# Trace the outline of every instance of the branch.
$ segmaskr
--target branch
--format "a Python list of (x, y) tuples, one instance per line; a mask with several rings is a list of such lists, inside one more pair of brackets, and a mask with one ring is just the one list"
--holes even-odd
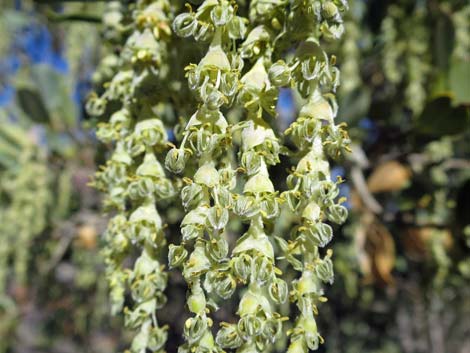
[(383, 212), (383, 208), (373, 196), (370, 192), (367, 186), (362, 170), (358, 166), (353, 166), (351, 172), (351, 177), (354, 185), (367, 208), (377, 215)]

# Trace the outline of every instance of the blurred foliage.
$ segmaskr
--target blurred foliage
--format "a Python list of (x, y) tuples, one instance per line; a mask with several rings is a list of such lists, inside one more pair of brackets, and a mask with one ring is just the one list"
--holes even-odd
[[(341, 73), (338, 120), (347, 122), (353, 145), (347, 161), (333, 171), (347, 181), (340, 186), (341, 195), (348, 197), (349, 222), (336, 230), (332, 245), (336, 282), (326, 290), (329, 301), (319, 306), (318, 325), (326, 341), (317, 351), (332, 353), (469, 353), (470, 349), (470, 149), (470, 6), (467, 1), (418, 0), (352, 1), (344, 19), (345, 32), (340, 43), (331, 43), (328, 51), (336, 54)], [(128, 3), (57, 3), (3, 0), (0, 23), (0, 117), (0, 352), (118, 352), (129, 345), (130, 336), (121, 329), (123, 321), (111, 317), (102, 256), (99, 251), (106, 220), (100, 215), (98, 194), (86, 185), (98, 164), (102, 164), (110, 153), (98, 145), (88, 129), (98, 121), (84, 114), (84, 103), (91, 81), (99, 88), (118, 72), (118, 48), (125, 40), (126, 28), (115, 29), (131, 19), (120, 15)], [(184, 280), (175, 270), (169, 272), (167, 295), (172, 300), (158, 313), (159, 321), (170, 326), (168, 352), (176, 352), (187, 316)], [(169, 90), (178, 93), (178, 115), (163, 106), (157, 107), (166, 127), (175, 125), (179, 116), (190, 116), (195, 103), (181, 74)], [(283, 89), (278, 104), (278, 125), (287, 127), (304, 101), (293, 90)], [(176, 243), (183, 209), (162, 203), (158, 209), (168, 221), (169, 242)], [(181, 44), (182, 51), (170, 54), (175, 67), (203, 55), (202, 47)], [(237, 302), (226, 300), (217, 321), (231, 320)], [(275, 226), (278, 234), (286, 233), (292, 220), (280, 216)], [(289, 163), (281, 157), (281, 166), (276, 167), (281, 179)], [(235, 223), (230, 226), (234, 235), (243, 229)], [(149, 88), (148, 99), (161, 99)], [(138, 252), (129, 252), (130, 259), (138, 258)], [(118, 109), (110, 102), (107, 113)], [(173, 134), (179, 140), (182, 128)], [(240, 118), (235, 111), (232, 120)]]
[(330, 316), (323, 315), (327, 342), (339, 342), (325, 347), (326, 352), (469, 352), (470, 342), (465, 333), (470, 324), (468, 294), (470, 290), (468, 272), (470, 250), (468, 239), (469, 224), (470, 146), (470, 86), (470, 29), (469, 4), (465, 1), (407, 1), (369, 2), (353, 1), (342, 45), (338, 49), (343, 83), (340, 90), (340, 119), (348, 122), (353, 142), (353, 151), (343, 172), (350, 187), (351, 216), (348, 225), (343, 228), (343, 238), (336, 237), (335, 267), (338, 275), (329, 304)]
[[(106, 221), (96, 214), (99, 209), (99, 197), (86, 185), (95, 169), (96, 148), (93, 136), (83, 126), (81, 105), (98, 50), (99, 33), (95, 25), (78, 22), (63, 23), (50, 18), (51, 12), (62, 11), (95, 12), (98, 6), (70, 4), (62, 8), (37, 5), (32, 2), (3, 2), (0, 22), (3, 27), (0, 62), (0, 216), (1, 223), (0, 318), (0, 352), (115, 352), (119, 344), (125, 340), (119, 323), (109, 319), (106, 287), (100, 279), (103, 269), (99, 254), (99, 236)], [(85, 42), (78, 51), (77, 42)]]

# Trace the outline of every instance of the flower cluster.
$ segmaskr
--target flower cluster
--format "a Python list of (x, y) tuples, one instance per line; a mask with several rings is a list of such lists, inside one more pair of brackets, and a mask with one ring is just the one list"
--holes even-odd
[[(428, 81), (430, 71), (429, 52), (430, 35), (425, 25), (427, 13), (426, 7), (422, 4), (416, 3), (412, 16), (406, 16), (404, 8), (399, 6), (390, 6), (387, 17), (382, 23), (382, 31), (384, 43), (383, 58), (384, 73), (386, 77), (392, 84), (396, 85), (405, 84), (405, 93), (406, 105), (411, 109), (414, 114), (420, 114), (424, 106), (426, 98), (426, 85)], [(413, 32), (413, 36), (408, 35)]]
[[(182, 193), (183, 205), (191, 209), (182, 222), (182, 244), (172, 246), (169, 263), (183, 264), (183, 274), (190, 287), (191, 310), (195, 315), (185, 323), (186, 344), (180, 351), (216, 352), (222, 349), (235, 349), (239, 352), (262, 352), (280, 336), (285, 318), (275, 311), (275, 306), (287, 300), (289, 289), (276, 265), (273, 243), (264, 228), (280, 213), (280, 202), (285, 199), (295, 205), (292, 210), (301, 216), (302, 222), (293, 236), (297, 244), (279, 238), (287, 258), (291, 260), (296, 257), (288, 251), (307, 254), (303, 264), (295, 267), (310, 281), (332, 282), (331, 253), (321, 260), (318, 249), (331, 241), (332, 230), (325, 220), (342, 223), (347, 215), (346, 209), (335, 201), (338, 195), (337, 183), (329, 181), (329, 168), (323, 151), (336, 158), (347, 147), (348, 139), (343, 126), (333, 124), (336, 107), (333, 93), (339, 83), (339, 72), (320, 45), (321, 38), (335, 39), (344, 31), (339, 13), (346, 8), (344, 3), (322, 2), (294, 4), (289, 15), (286, 0), (264, 4), (254, 1), (249, 6), (250, 21), (246, 38), (237, 49), (232, 46), (232, 21), (239, 25), (246, 21), (234, 16), (235, 10), (227, 1), (205, 1), (198, 9), (178, 16), (174, 24), (176, 33), (186, 37), (192, 35), (200, 41), (198, 26), (213, 34), (208, 52), (198, 65), (192, 64), (187, 68), (188, 84), (202, 103), (187, 125), (181, 145), (168, 153), (166, 161), (167, 168), (173, 172), (186, 174), (188, 159), (196, 155), (199, 164), (193, 178), (189, 179)], [(279, 86), (294, 85), (307, 100), (298, 119), (288, 131), (304, 156), (299, 163), (296, 173), (288, 183), (292, 189), (280, 198), (269, 173), (269, 167), (278, 163), (282, 144), (264, 116), (274, 116)], [(303, 313), (292, 333), (293, 351), (299, 345), (314, 349), (319, 336), (312, 328), (314, 305), (322, 294), (320, 284), (315, 284), (316, 291), (301, 290), (297, 285), (291, 296)], [(208, 294), (214, 293), (225, 299), (234, 293), (238, 282), (248, 287), (242, 295), (237, 313), (240, 318), (237, 324), (222, 323), (214, 345), (210, 328), (213, 321), (207, 315), (210, 311)], [(283, 36), (298, 30), (297, 23), (308, 23), (313, 12), (316, 25), (305, 33), (293, 59), (287, 63), (280, 58)], [(247, 232), (237, 240), (230, 257), (225, 233), (232, 214), (250, 225)], [(234, 126), (227, 126), (227, 121), (220, 110), (222, 106), (243, 109), (245, 117)], [(245, 173), (242, 193), (236, 193), (236, 181), (233, 177), (234, 170)], [(238, 130), (241, 130), (237, 166), (230, 156), (230, 149), (235, 150)], [(221, 172), (230, 174), (229, 183), (220, 186)], [(215, 21), (218, 13), (226, 13), (225, 21)], [(189, 240), (193, 244), (190, 256), (187, 248)], [(243, 37), (245, 31), (239, 31), (236, 37)], [(247, 72), (239, 79), (241, 70)], [(284, 27), (279, 25), (280, 20), (286, 23)], [(301, 17), (306, 21), (293, 21)], [(197, 298), (198, 305), (192, 305)]]
[[(32, 141), (30, 136), (23, 126), (17, 126), (10, 123), (1, 114), (0, 143), (1, 148), (0, 169), (0, 220), (2, 224), (2, 234), (4, 238), (0, 246), (0, 298), (6, 294), (6, 288), (11, 274), (17, 285), (24, 288), (28, 283), (28, 267), (30, 259), (30, 251), (34, 238), (41, 234), (47, 225), (50, 208), (52, 202), (51, 187), (52, 177), (48, 170), (46, 153)], [(13, 265), (13, 273), (9, 274), (10, 260)]]
[[(141, 330), (131, 348), (133, 352), (162, 351), (166, 332), (157, 326), (155, 311), (164, 304), (166, 275), (157, 257), (166, 242), (164, 231), (165, 218), (157, 210), (158, 201), (177, 194), (186, 214), (181, 220), (181, 234), (178, 241), (168, 246), (168, 264), (170, 268), (179, 268), (188, 287), (187, 306), (192, 315), (184, 322), (183, 335), (185, 341), (178, 353), (220, 353), (231, 350), (241, 353), (266, 352), (270, 346), (281, 341), (286, 329), (283, 324), (289, 318), (281, 315), (280, 305), (290, 300), (297, 304), (300, 312), (292, 330), (289, 352), (306, 352), (317, 347), (320, 340), (313, 314), (324, 297), (321, 282), (332, 283), (333, 273), (330, 250), (323, 257), (322, 250), (331, 240), (333, 231), (328, 222), (342, 223), (348, 214), (338, 198), (338, 181), (331, 181), (327, 156), (335, 158), (348, 150), (349, 140), (343, 125), (336, 125), (334, 119), (337, 109), (334, 94), (339, 82), (339, 71), (335, 65), (335, 58), (324, 51), (324, 43), (338, 40), (344, 30), (342, 14), (347, 8), (346, 0), (292, 0), (250, 1), (239, 5), (227, 0), (205, 0), (177, 15), (168, 27), (174, 8), (165, 1), (138, 1), (132, 13), (132, 31), (122, 48), (114, 74), (102, 95), (93, 97), (89, 103), (89, 111), (98, 116), (110, 116), (109, 121), (99, 126), (98, 135), (101, 140), (114, 146), (114, 151), (106, 166), (97, 175), (95, 185), (106, 193), (105, 204), (119, 211), (108, 225), (106, 255), (109, 282), (115, 310), (123, 306), (127, 284), (135, 303), (134, 309), (125, 309), (128, 326)], [(176, 143), (168, 143), (166, 118), (161, 107), (180, 100), (171, 81), (181, 69), (171, 64), (173, 46), (190, 42), (173, 38), (171, 30), (180, 37), (194, 39), (188, 46), (192, 48), (191, 63), (185, 67), (187, 83), (194, 101), (174, 109), (181, 113), (180, 124), (174, 126)], [(289, 87), (299, 93), (304, 102), (297, 119), (284, 134), (278, 131), (275, 120), (277, 98), (281, 87)], [(220, 302), (239, 295), (237, 322), (223, 322), (217, 327), (214, 314), (219, 308)], [(287, 179), (288, 191), (273, 175), (271, 168), (279, 164), (282, 153), (300, 161)], [(272, 225), (281, 212), (291, 212), (295, 222), (289, 239), (272, 234)], [(302, 274), (289, 287), (276, 256), (283, 258)], [(124, 269), (124, 263), (136, 245), (142, 252), (132, 269)], [(289, 137), (298, 151), (289, 151), (283, 140)], [(207, 52), (196, 60), (195, 55), (201, 48)], [(245, 231), (239, 236), (233, 231), (244, 227)], [(294, 48), (293, 56), (284, 54)], [(167, 173), (161, 167), (163, 158)]]
[(469, 61), (470, 56), (470, 5), (467, 4), (458, 11), (454, 12), (452, 19), (454, 24), (455, 30), (455, 46), (453, 52), (454, 56), (461, 59)]
[(33, 151), (27, 151), (21, 155), (18, 167), (2, 175), (0, 182), (0, 194), (9, 199), (7, 207), (1, 209), (1, 219), (3, 226), (2, 232), (5, 237), (0, 247), (2, 266), (0, 272), (0, 295), (4, 294), (8, 273), (8, 260), (13, 258), (15, 282), (21, 286), (27, 285), (29, 259), (32, 242), (46, 227), (48, 210), (51, 203), (50, 184), (51, 182), (45, 159)]
[[(168, 0), (139, 1), (124, 13), (114, 16), (114, 31), (121, 29), (125, 32), (112, 38), (123, 38), (123, 47), (113, 62), (112, 77), (104, 84), (105, 90), (100, 96), (94, 95), (88, 102), (88, 113), (98, 117), (109, 117), (107, 122), (99, 123), (97, 134), (101, 141), (114, 147), (111, 157), (103, 168), (96, 175), (94, 185), (105, 193), (105, 207), (118, 211), (111, 220), (105, 235), (106, 245), (104, 252), (114, 313), (120, 311), (124, 305), (126, 291), (129, 290), (133, 301), (133, 306), (124, 308), (126, 326), (139, 332), (131, 344), (131, 352), (139, 353), (148, 350), (163, 352), (167, 335), (166, 328), (158, 325), (155, 312), (167, 302), (164, 293), (167, 281), (167, 274), (160, 258), (166, 244), (165, 225), (157, 209), (158, 203), (174, 196), (179, 183), (168, 178), (161, 163), (167, 148), (168, 134), (164, 123), (166, 98), (163, 94), (149, 101), (143, 92), (153, 89), (155, 82), (162, 84), (169, 82), (169, 44), (172, 39), (171, 31), (172, 9)], [(127, 264), (129, 257), (136, 247), (141, 253), (130, 268)], [(130, 17), (131, 28), (118, 24)]]
[[(192, 63), (186, 67), (186, 74), (190, 88), (200, 103), (199, 107), (186, 124), (180, 146), (169, 151), (165, 160), (167, 168), (173, 172), (187, 175), (184, 180), (187, 185), (181, 191), (182, 203), (187, 212), (181, 223), (181, 244), (171, 246), (169, 254), (169, 262), (171, 266), (182, 266), (182, 273), (189, 287), (188, 306), (193, 316), (185, 321), (184, 334), (186, 343), (180, 348), (179, 352), (223, 352), (213, 337), (211, 328), (214, 320), (208, 315), (217, 308), (207, 293), (213, 293), (222, 298), (230, 298), (236, 287), (236, 282), (230, 270), (228, 254), (229, 248), (226, 229), (229, 219), (229, 211), (234, 201), (232, 192), (236, 184), (235, 171), (231, 168), (232, 130), (221, 109), (232, 105), (237, 95), (240, 84), (240, 73), (243, 63), (232, 44), (233, 40), (243, 37), (245, 32), (244, 20), (236, 14), (236, 8), (228, 1), (205, 1), (194, 13), (191, 7), (188, 12), (181, 14), (175, 19), (173, 26), (177, 35), (184, 37), (193, 36), (196, 41), (211, 41), (206, 54), (197, 65)], [(198, 163), (187, 163), (190, 157), (195, 158)]]

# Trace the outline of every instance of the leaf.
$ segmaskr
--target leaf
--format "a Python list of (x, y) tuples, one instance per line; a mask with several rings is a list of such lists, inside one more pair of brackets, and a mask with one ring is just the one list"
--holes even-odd
[(8, 9), (2, 9), (3, 12), (0, 17), (0, 21), (3, 21), (6, 29), (7, 28), (12, 32), (17, 30), (24, 26), (31, 24), (31, 18), (24, 12)]
[(454, 100), (455, 105), (463, 104), (470, 105), (470, 62), (462, 59), (455, 58), (453, 59), (450, 67), (449, 78), (450, 87)]
[(352, 125), (353, 123), (358, 121), (366, 115), (371, 103), (371, 91), (366, 87), (363, 86), (357, 89), (344, 96), (339, 104), (340, 108), (340, 116), (341, 121), (346, 121)]
[(72, 128), (76, 126), (77, 113), (75, 105), (72, 99), (71, 92), (66, 76), (63, 75), (57, 72), (48, 65), (40, 64), (42, 65), (36, 65), (31, 69), (32, 73), (31, 74), (43, 99), (48, 110), (64, 123), (67, 126)]
[(374, 282), (381, 285), (389, 285), (394, 283), (394, 279), (392, 275), (392, 272), (395, 265), (396, 257), (395, 243), (393, 237), (386, 227), (378, 220), (374, 219), (371, 224), (367, 227), (365, 249), (371, 261), (372, 269), (372, 277)]
[(415, 261), (423, 261), (432, 257), (432, 249), (431, 249), (433, 237), (437, 236), (442, 243), (445, 249), (448, 250), (453, 246), (453, 241), (452, 234), (449, 229), (439, 229), (431, 227), (412, 227), (405, 230), (402, 235), (402, 239), (406, 256)]
[(95, 249), (97, 245), (97, 231), (94, 226), (90, 225), (84, 225), (80, 227), (79, 227), (77, 232), (78, 238), (78, 245), (83, 248), (90, 250)]
[(55, 129), (63, 130), (64, 127), (73, 128), (77, 126), (77, 108), (74, 103), (71, 96), (71, 91), (66, 77), (55, 71), (46, 64), (39, 64), (20, 71), (16, 76), (14, 80), (14, 84), (17, 88), (17, 103), (30, 120), (44, 124), (48, 123)]
[(32, 89), (28, 87), (17, 87), (17, 100), (18, 104), (23, 111), (32, 121), (36, 122), (45, 123), (49, 121), (50, 117), (49, 113), (43, 101), (41, 96), (37, 90)]
[(447, 95), (438, 97), (427, 104), (423, 112), (416, 122), (416, 128), (419, 133), (436, 137), (447, 135), (452, 135), (461, 133), (470, 127), (470, 117), (469, 108), (461, 105), (456, 107), (452, 107), (452, 101), (450, 96)]
[(374, 193), (377, 192), (387, 192), (396, 191), (401, 189), (407, 185), (410, 179), (411, 175), (410, 169), (396, 161), (390, 161), (384, 163), (377, 166), (369, 177), (367, 183), (369, 190)]

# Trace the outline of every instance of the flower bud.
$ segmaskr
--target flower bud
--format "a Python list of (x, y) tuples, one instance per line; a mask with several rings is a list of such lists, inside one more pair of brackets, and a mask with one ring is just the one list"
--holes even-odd
[(181, 229), (182, 237), (183, 241), (188, 241), (196, 239), (202, 237), (203, 233), (203, 228), (199, 225), (188, 224), (188, 225), (183, 226)]
[(222, 3), (222, 5), (215, 6), (212, 10), (210, 14), (212, 20), (215, 26), (220, 27), (225, 25), (231, 21), (233, 17), (233, 8), (230, 4), (226, 3)]
[(282, 330), (282, 321), (275, 317), (273, 317), (264, 321), (262, 330), (262, 334), (267, 340), (271, 342), (275, 342), (276, 338), (281, 334)]
[(310, 221), (311, 222), (316, 222), (320, 220), (321, 212), (321, 210), (319, 206), (314, 202), (310, 202), (305, 208), (302, 214), (302, 217)]
[(106, 100), (98, 97), (91, 97), (87, 102), (85, 107), (88, 114), (92, 116), (99, 116), (103, 114), (104, 114), (106, 107), (107, 103)]
[(274, 252), (273, 247), (266, 234), (263, 233), (254, 235), (250, 230), (243, 235), (240, 239), (238, 239), (236, 247), (231, 251), (235, 254), (245, 253), (253, 250), (260, 254), (265, 255), (261, 257), (266, 257), (270, 259), (274, 259)]
[(328, 22), (323, 22), (320, 26), (320, 32), (323, 34), (325, 38), (329, 40), (333, 40), (341, 38), (341, 37), (344, 32), (344, 26), (342, 23), (330, 24), (326, 23)]
[(186, 259), (188, 255), (188, 251), (182, 245), (178, 245), (170, 244), (169, 246), (168, 257), (168, 261), (170, 268), (173, 268), (181, 266)]
[(232, 349), (236, 349), (242, 345), (243, 341), (238, 332), (237, 326), (233, 324), (222, 323), (220, 330), (217, 333), (216, 339), (216, 343), (223, 348)]
[(130, 198), (134, 200), (145, 197), (154, 193), (154, 184), (150, 178), (140, 178), (130, 183), (128, 187), (128, 193)]
[(338, 224), (341, 224), (345, 222), (347, 218), (348, 214), (348, 212), (347, 208), (341, 205), (336, 204), (331, 206), (328, 209), (327, 215), (329, 220)]
[(112, 128), (118, 131), (122, 129), (126, 129), (130, 127), (130, 122), (131, 116), (129, 110), (125, 108), (122, 108), (111, 115), (109, 122)]
[(306, 345), (305, 340), (300, 337), (296, 339), (292, 339), (287, 351), (287, 353), (308, 353), (308, 349)]
[(188, 297), (187, 302), (188, 307), (191, 312), (195, 314), (204, 314), (206, 307), (206, 299), (204, 293), (201, 289), (197, 290), (193, 290), (190, 296)]
[(165, 161), (165, 165), (168, 170), (176, 174), (180, 173), (184, 170), (187, 158), (187, 156), (184, 150), (175, 148), (172, 148), (168, 153), (166, 156)]
[(208, 255), (213, 261), (218, 262), (219, 262), (227, 257), (229, 249), (228, 242), (222, 237), (218, 239), (213, 239), (207, 242), (206, 245), (206, 250)]
[(199, 204), (203, 197), (203, 190), (201, 185), (195, 183), (191, 183), (183, 188), (181, 192), (181, 195), (182, 203), (185, 209), (191, 208)]
[(279, 203), (275, 197), (269, 197), (271, 198), (267, 198), (260, 202), (260, 210), (262, 213), (263, 217), (267, 219), (271, 219), (278, 216), (280, 211), (279, 207)]
[(232, 168), (228, 167), (226, 168), (219, 169), (219, 178), (220, 184), (226, 186), (230, 190), (232, 190), (236, 185), (236, 177), (235, 172)]
[(223, 208), (229, 208), (232, 206), (233, 202), (233, 198), (232, 194), (227, 188), (223, 187), (216, 187), (211, 190), (211, 195), (213, 198), (218, 200), (218, 205)]
[(154, 327), (152, 327), (149, 333), (149, 339), (147, 345), (148, 349), (152, 351), (157, 352), (163, 349), (168, 337), (168, 333), (166, 328)]
[(262, 327), (262, 322), (259, 318), (252, 314), (248, 314), (241, 317), (238, 323), (238, 330), (240, 335), (243, 339), (248, 340), (257, 335), (261, 333)]
[(204, 164), (199, 168), (194, 177), (194, 181), (199, 184), (205, 186), (209, 188), (212, 188), (219, 184), (219, 175), (217, 171), (212, 165), (208, 164)]
[(173, 30), (178, 36), (183, 37), (188, 37), (192, 35), (196, 32), (198, 23), (193, 13), (182, 13), (176, 17), (173, 23)]
[(111, 143), (115, 137), (115, 132), (110, 126), (110, 124), (102, 123), (98, 123), (98, 128), (96, 132), (96, 135), (99, 140), (105, 143)]
[[(226, 73), (221, 77), (221, 83), (219, 89), (225, 96), (225, 100), (232, 97), (238, 92), (239, 88), (239, 72), (234, 70), (231, 71)], [(237, 65), (237, 63), (235, 63), (231, 65)]]
[(236, 282), (234, 278), (230, 273), (226, 272), (223, 272), (219, 274), (215, 280), (215, 291), (217, 295), (223, 299), (227, 299), (231, 297), (235, 291), (236, 289)]
[(227, 102), (226, 97), (218, 90), (213, 87), (214, 88), (208, 89), (204, 89), (204, 87), (201, 87), (201, 97), (203, 101), (207, 108), (208, 109), (214, 111), (219, 109), (223, 104)]
[(300, 209), (302, 198), (301, 200), (300, 193), (292, 190), (290, 190), (283, 193), (282, 196), (287, 202), (287, 204), (292, 212), (296, 212)]
[(265, 67), (263, 58), (259, 58), (256, 62), (254, 66), (245, 74), (241, 80), (245, 87), (252, 89), (255, 92), (261, 92), (269, 83), (269, 79), (268, 74)]
[(196, 41), (206, 42), (212, 38), (214, 34), (214, 27), (211, 23), (198, 22), (198, 26), (194, 34), (194, 37)]
[(158, 144), (160, 145), (164, 145), (168, 139), (166, 131), (161, 120), (157, 119), (146, 119), (146, 120), (139, 122), (135, 127), (133, 135), (133, 138), (138, 141), (142, 141), (146, 146), (153, 146)]
[(116, 149), (113, 154), (111, 158), (111, 161), (121, 163), (125, 165), (131, 165), (132, 163), (132, 159), (124, 147), (124, 144), (118, 142), (117, 146), (116, 144)]
[(166, 199), (175, 195), (175, 188), (171, 181), (166, 178), (160, 178), (155, 181), (155, 193), (158, 199)]
[(299, 324), (305, 332), (304, 335), (306, 342), (307, 345), (310, 350), (317, 350), (319, 346), (319, 336), (316, 322), (313, 316), (309, 317), (303, 317), (299, 320)]
[(266, 26), (261, 26), (256, 27), (250, 31), (246, 39), (243, 43), (241, 47), (241, 56), (243, 59), (257, 57), (268, 44), (271, 40), (271, 34)]
[(219, 70), (223, 72), (230, 71), (231, 67), (230, 62), (228, 59), (227, 55), (224, 51), (220, 46), (209, 47), (209, 50), (205, 56), (198, 65), (197, 69), (202, 72), (206, 70), (215, 69)]
[(281, 304), (285, 302), (287, 299), (289, 291), (287, 283), (283, 280), (279, 278), (275, 278), (271, 283), (269, 287), (269, 292), (271, 299), (273, 299), (277, 304)]
[(253, 197), (245, 196), (239, 196), (236, 201), (234, 207), (234, 213), (242, 217), (244, 217), (249, 218), (254, 216), (259, 212), (259, 208), (256, 204)]
[(194, 316), (196, 317), (188, 318), (184, 325), (184, 335), (186, 339), (190, 344), (194, 343), (198, 341), (202, 338), (206, 331), (207, 327), (207, 318), (199, 315)]
[(264, 174), (258, 173), (250, 178), (245, 185), (243, 191), (246, 195), (246, 193), (256, 194), (261, 193), (273, 193), (274, 191), (274, 187), (271, 181), (268, 176)]
[(185, 267), (183, 271), (183, 275), (186, 280), (190, 280), (194, 276), (199, 276), (203, 273), (210, 269), (210, 262), (205, 252), (204, 246), (200, 243), (196, 243), (195, 248), (188, 261), (185, 265)]
[(248, 151), (248, 152), (243, 153), (241, 159), (241, 165), (246, 171), (249, 176), (256, 174), (259, 172), (261, 165), (261, 157), (259, 154), (252, 151)]
[(321, 97), (320, 98), (311, 100), (305, 105), (301, 109), (299, 115), (303, 117), (307, 117), (313, 119), (326, 120), (324, 121), (332, 122), (334, 119), (334, 113), (332, 108), (328, 101)]
[(143, 323), (147, 321), (150, 316), (155, 312), (156, 308), (156, 300), (149, 300), (141, 303), (132, 311), (125, 308), (125, 326), (132, 328), (137, 328), (143, 325)]
[(319, 261), (316, 265), (315, 268), (315, 272), (319, 279), (326, 283), (332, 284), (334, 280), (333, 264), (330, 258), (329, 257), (325, 257), (324, 259)]
[(252, 257), (246, 254), (242, 254), (232, 259), (233, 263), (233, 269), (235, 274), (241, 281), (246, 282), (250, 276), (251, 275), (252, 267)]
[(339, 194), (339, 189), (336, 183), (334, 183), (328, 180), (324, 180), (319, 182), (318, 181), (319, 187), (317, 190), (317, 195), (318, 197), (322, 202), (327, 204), (334, 200)]
[(337, 7), (334, 3), (333, 1), (327, 1), (322, 4), (322, 6), (321, 13), (324, 18), (328, 20), (336, 17), (339, 15), (339, 11)]
[(295, 287), (297, 292), (300, 297), (310, 294), (320, 295), (323, 291), (319, 285), (319, 281), (310, 270), (305, 270), (302, 274), (301, 278), (296, 282)]
[(122, 70), (117, 73), (113, 78), (108, 88), (107, 94), (110, 100), (119, 99), (123, 99), (131, 90), (131, 86), (134, 74), (133, 70)]
[(243, 18), (242, 18), (238, 16), (234, 16), (232, 20), (228, 23), (227, 28), (229, 36), (232, 39), (240, 39), (245, 37), (246, 33), (246, 26), (244, 21)]
[(125, 283), (125, 274), (121, 271), (117, 270), (112, 273), (108, 279), (110, 290), (110, 300), (112, 305), (111, 310), (112, 314), (116, 314), (121, 311), (124, 303), (126, 290)]
[(145, 176), (152, 177), (156, 178), (165, 177), (165, 173), (161, 165), (157, 160), (154, 154), (152, 153), (146, 153), (144, 159), (143, 163), (138, 167), (136, 171), (136, 175), (141, 176)]
[(278, 87), (286, 86), (290, 84), (291, 78), (291, 72), (289, 67), (284, 61), (280, 60), (270, 66), (268, 73), (270, 82), (274, 85)]
[(308, 241), (312, 243), (315, 246), (325, 247), (331, 240), (333, 235), (333, 231), (331, 227), (327, 224), (323, 223), (315, 223), (317, 224), (312, 224), (306, 227), (307, 228), (305, 232)]
[(261, 285), (265, 285), (270, 279), (274, 274), (274, 268), (272, 260), (264, 256), (256, 256), (253, 260), (253, 264), (251, 276), (251, 282), (256, 282)]
[(211, 133), (202, 129), (198, 129), (197, 131), (194, 131), (189, 134), (188, 139), (190, 145), (192, 150), (197, 152), (198, 156), (204, 153), (210, 153), (215, 147), (218, 136)]

